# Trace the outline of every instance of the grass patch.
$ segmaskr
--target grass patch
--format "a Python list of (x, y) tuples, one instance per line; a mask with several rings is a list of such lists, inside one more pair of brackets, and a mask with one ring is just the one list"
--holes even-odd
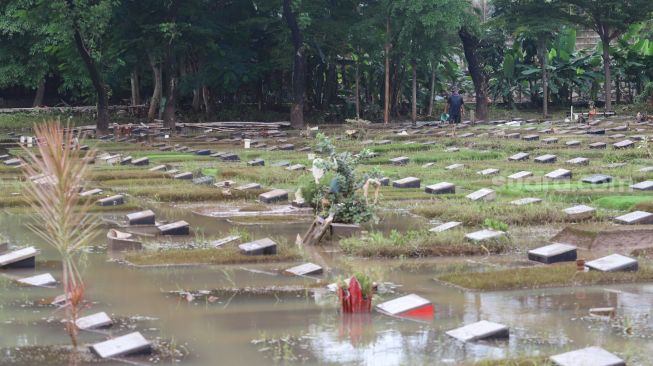
[(604, 284), (627, 283), (644, 282), (653, 280), (653, 270), (648, 267), (642, 267), (636, 272), (600, 272), (596, 271), (584, 272), (577, 272), (575, 264), (560, 264), (486, 272), (462, 272), (442, 275), (436, 278), (437, 280), (471, 290), (480, 290), (484, 291), (505, 290), (528, 289), (553, 287), (586, 286)]
[(340, 246), (345, 254), (362, 257), (377, 257), (382, 258), (417, 257), (452, 256), (495, 254), (506, 251), (510, 246), (510, 240), (506, 238), (481, 244), (472, 244), (467, 242), (462, 231), (456, 230), (435, 234), (425, 231), (409, 231), (403, 234), (394, 230), (388, 235), (378, 232), (370, 233), (368, 237), (352, 237), (340, 241)]
[(610, 209), (623, 210), (629, 210), (635, 206), (648, 207), (653, 206), (653, 195), (631, 195), (627, 196), (609, 196), (598, 198), (593, 201), (596, 206)]
[(476, 366), (549, 366), (553, 365), (547, 358), (541, 357), (521, 357), (517, 358), (496, 360), (485, 360), (470, 364)]
[(187, 202), (212, 201), (218, 201), (256, 198), (260, 194), (266, 190), (244, 190), (246, 191), (230, 190), (228, 195), (221, 189), (211, 186), (202, 186), (179, 183), (175, 184), (170, 181), (170, 184), (161, 186), (143, 185), (134, 185), (127, 188), (128, 192), (134, 196), (151, 199), (161, 202), (176, 202), (180, 201)]
[(130, 263), (136, 265), (170, 265), (193, 264), (222, 265), (220, 264), (247, 264), (256, 263), (289, 262), (301, 259), (300, 253), (297, 249), (289, 247), (285, 245), (278, 245), (278, 251), (276, 255), (249, 256), (241, 254), (238, 248), (233, 247), (213, 249), (179, 250), (171, 250), (155, 252), (138, 252), (127, 254), (124, 259)]

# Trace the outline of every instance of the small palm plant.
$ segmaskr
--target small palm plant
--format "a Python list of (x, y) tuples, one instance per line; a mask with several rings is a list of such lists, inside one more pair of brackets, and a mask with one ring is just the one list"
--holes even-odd
[[(58, 121), (49, 121), (34, 127), (39, 149), (35, 152), (23, 146), (28, 162), (23, 166), (23, 171), (29, 183), (26, 188), (26, 196), (37, 217), (35, 224), (30, 224), (29, 228), (46, 242), (57, 250), (61, 258), (63, 267), (62, 282), (64, 289), (65, 302), (63, 306), (66, 319), (66, 328), (75, 349), (77, 346), (78, 329), (76, 323), (80, 311), (84, 304), (84, 284), (78, 267), (83, 247), (88, 244), (97, 226), (97, 218), (88, 215), (91, 202), (81, 202), (79, 192), (84, 183), (89, 166), (89, 162), (95, 154), (95, 150), (90, 150), (82, 157), (79, 145), (75, 139), (71, 128), (64, 129)], [(32, 179), (37, 176), (41, 179)]]

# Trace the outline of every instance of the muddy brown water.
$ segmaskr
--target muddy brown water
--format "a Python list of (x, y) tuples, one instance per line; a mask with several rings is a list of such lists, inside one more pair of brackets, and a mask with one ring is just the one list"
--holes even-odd
[[(135, 317), (128, 327), (108, 330), (109, 334), (118, 335), (137, 329), (149, 338), (160, 337), (189, 346), (194, 356), (181, 364), (198, 365), (230, 364), (239, 365), (266, 365), (274, 363), (377, 365), (419, 364), (454, 365), (489, 358), (548, 355), (591, 345), (598, 345), (629, 358), (631, 365), (651, 365), (653, 352), (653, 320), (648, 316), (653, 308), (653, 284), (627, 285), (480, 293), (465, 292), (441, 285), (432, 280), (435, 275), (462, 266), (473, 268), (502, 265), (506, 258), (443, 258), (424, 260), (341, 260), (325, 246), (324, 253), (334, 273), (324, 277), (325, 282), (339, 275), (346, 275), (351, 268), (365, 269), (379, 278), (400, 285), (393, 294), (385, 295), (376, 302), (408, 293), (417, 293), (435, 303), (435, 318), (429, 322), (419, 322), (388, 317), (375, 313), (368, 317), (351, 318), (338, 315), (336, 297), (323, 291), (316, 296), (263, 296), (219, 298), (213, 301), (188, 301), (166, 293), (178, 290), (208, 290), (223, 287), (259, 287), (313, 284), (315, 280), (271, 274), (292, 264), (175, 267), (167, 268), (134, 268), (108, 260), (107, 254), (101, 250), (87, 252), (84, 270), (89, 297), (93, 303), (86, 313), (105, 311), (115, 317)], [(68, 339), (58, 322), (63, 314), (50, 307), (29, 305), (31, 301), (60, 294), (60, 288), (26, 288), (0, 276), (0, 347), (5, 349), (30, 345), (68, 344)], [(56, 260), (56, 254), (24, 227), (30, 216), (5, 212), (0, 214), (0, 229), (15, 245), (35, 245), (42, 250), (36, 270), (4, 271), (0, 273), (22, 276), (49, 271), (58, 279), (62, 275), (54, 265), (40, 266), (46, 260)], [(506, 341), (461, 344), (447, 337), (444, 331), (482, 319), (503, 323), (511, 327), (511, 338)], [(158, 219), (186, 219), (196, 231), (208, 236), (227, 236), (233, 225), (224, 220), (203, 217), (169, 206), (155, 208)], [(257, 238), (265, 236), (284, 237), (292, 243), (297, 233), (303, 233), (307, 223), (251, 225), (245, 227)], [(377, 228), (386, 231), (395, 228), (403, 230), (424, 225), (424, 221), (408, 215), (387, 215)], [(586, 318), (589, 308), (613, 306), (623, 321), (616, 325)], [(108, 335), (83, 332), (82, 340), (89, 343), (104, 339)], [(94, 243), (103, 246), (106, 240), (102, 230)], [(632, 334), (625, 334), (622, 324), (632, 329)]]

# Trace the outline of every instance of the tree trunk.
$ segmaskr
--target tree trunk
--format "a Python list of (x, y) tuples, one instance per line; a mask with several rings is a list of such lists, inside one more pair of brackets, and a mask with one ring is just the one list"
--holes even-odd
[(290, 114), (291, 125), (298, 129), (303, 128), (304, 123), (303, 112), (305, 97), (306, 71), (306, 62), (305, 51), (301, 31), (297, 22), (296, 17), (291, 8), (291, 0), (283, 0), (283, 15), (291, 32), (291, 37), (294, 50), (293, 64), (292, 83), (293, 89), (292, 93), (293, 97)]
[(211, 115), (211, 114), (210, 93), (208, 87), (204, 86), (203, 88), (202, 86), (202, 97), (205, 110), (205, 114), (207, 119), (209, 119)]
[(615, 78), (616, 99), (616, 103), (618, 106), (621, 102), (622, 97), (621, 88), (621, 81), (619, 75), (616, 75)]
[(130, 76), (131, 92), (131, 102), (132, 106), (139, 105), (141, 104), (140, 97), (140, 85), (138, 72), (136, 68), (134, 68), (134, 69)]
[(474, 85), (476, 97), (476, 105), (475, 112), (477, 120), (487, 120), (488, 116), (487, 91), (487, 78), (483, 71), (479, 60), (477, 56), (476, 51), (479, 45), (479, 41), (477, 37), (471, 34), (463, 26), (458, 33), (463, 45), (465, 57), (467, 61), (468, 69)]
[(199, 112), (200, 110), (200, 98), (201, 88), (196, 88), (191, 92), (193, 93), (192, 106), (192, 110), (195, 112)]
[(169, 50), (169, 54), (166, 61), (165, 84), (165, 93), (166, 101), (163, 115), (164, 127), (171, 129), (171, 133), (175, 131), (176, 123), (176, 111), (177, 87), (178, 79), (176, 74), (177, 70), (176, 70), (174, 57)]
[(415, 59), (411, 60), (412, 78), (412, 101), (411, 118), (414, 125), (417, 120), (417, 73), (416, 69), (417, 67), (417, 63)]
[(611, 81), (610, 58), (609, 47), (610, 43), (610, 39), (602, 36), (603, 50), (603, 63), (605, 80), (604, 84), (605, 104), (605, 111), (612, 111), (611, 90)]
[(359, 64), (357, 60), (356, 64), (355, 73), (355, 104), (356, 118), (360, 120), (360, 83)]
[(39, 83), (33, 102), (32, 107), (38, 107), (42, 105), (44, 105), (43, 104), (46, 82), (45, 78), (43, 78)]
[(69, 16), (72, 20), (73, 34), (74, 40), (77, 50), (85, 65), (90, 77), (97, 96), (97, 113), (96, 132), (99, 134), (105, 134), (109, 132), (108, 94), (105, 86), (96, 64), (83, 40), (75, 7), (74, 0), (66, 0)]
[(430, 93), (430, 97), (428, 109), (428, 115), (430, 118), (433, 114), (433, 110), (435, 94), (435, 90), (436, 72), (435, 65), (431, 65), (431, 72)]
[(337, 71), (335, 63), (329, 63), (327, 66), (326, 80), (325, 85), (325, 96), (323, 100), (322, 109), (326, 109), (335, 102), (337, 95)]
[(384, 124), (388, 125), (390, 118), (390, 49), (391, 51), (390, 34), (391, 29), (390, 26), (390, 19), (389, 16), (386, 20), (386, 31), (385, 54), (385, 74), (384, 97)]
[(155, 119), (158, 114), (159, 106), (161, 100), (162, 92), (162, 75), (161, 66), (155, 61), (153, 56), (149, 55), (150, 63), (153, 73), (153, 80), (154, 84), (153, 93), (151, 98), (149, 107), (148, 112), (148, 121), (151, 122)]
[(548, 116), (548, 75), (546, 67), (547, 67), (547, 54), (545, 45), (541, 43), (538, 47), (538, 52), (540, 60), (541, 66), (542, 80), (543, 92), (542, 96), (543, 96), (542, 104), (543, 112), (543, 117), (546, 119)]

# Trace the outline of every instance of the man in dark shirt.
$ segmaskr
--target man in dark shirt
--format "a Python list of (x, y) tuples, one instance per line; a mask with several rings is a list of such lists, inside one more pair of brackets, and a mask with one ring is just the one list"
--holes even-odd
[(449, 116), (449, 122), (457, 124), (461, 122), (461, 116), (464, 115), (464, 102), (462, 96), (460, 96), (458, 90), (454, 89), (453, 93), (447, 99), (447, 103), (445, 108), (445, 112), (449, 111), (448, 112)]

